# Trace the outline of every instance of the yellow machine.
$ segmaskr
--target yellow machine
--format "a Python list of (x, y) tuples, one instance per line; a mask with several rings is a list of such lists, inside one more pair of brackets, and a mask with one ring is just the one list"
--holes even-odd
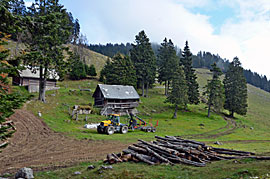
[(120, 115), (118, 114), (111, 114), (106, 120), (102, 121), (98, 127), (97, 128), (98, 133), (105, 133), (109, 135), (113, 134), (115, 132), (119, 132), (123, 134), (127, 133), (128, 131), (128, 126), (125, 124), (121, 124), (120, 121)]

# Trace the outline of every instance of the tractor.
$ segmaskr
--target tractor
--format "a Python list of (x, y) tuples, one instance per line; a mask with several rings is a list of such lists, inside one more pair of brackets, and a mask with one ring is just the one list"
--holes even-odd
[(98, 133), (104, 133), (110, 135), (114, 133), (115, 132), (119, 132), (123, 134), (127, 133), (128, 131), (128, 125), (120, 123), (120, 115), (118, 114), (112, 114), (108, 116), (110, 117), (109, 118), (101, 122), (100, 124), (97, 128)]
[[(150, 122), (150, 125), (152, 126), (146, 126), (147, 123), (142, 119), (135, 115), (131, 113), (129, 113), (129, 124), (126, 124), (120, 123), (120, 115), (118, 114), (112, 114), (105, 120), (100, 123), (97, 128), (98, 133), (111, 135), (112, 134), (115, 132), (119, 132), (123, 134), (126, 134), (130, 128), (132, 131), (137, 130), (141, 130), (147, 132), (156, 132), (156, 128), (158, 124), (158, 120), (155, 127), (154, 128)], [(138, 125), (137, 119), (138, 120), (140, 121)]]

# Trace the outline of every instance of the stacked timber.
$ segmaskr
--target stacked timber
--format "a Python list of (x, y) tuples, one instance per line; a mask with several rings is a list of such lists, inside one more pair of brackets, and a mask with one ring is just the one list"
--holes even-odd
[(112, 153), (107, 155), (107, 158), (103, 161), (106, 163), (112, 164), (131, 161), (138, 162), (143, 162), (149, 164), (149, 165), (162, 164), (172, 165), (177, 164), (183, 164), (195, 166), (200, 167), (204, 167), (208, 163), (212, 161), (247, 158), (250, 158), (262, 160), (270, 160), (270, 157), (254, 156), (256, 153), (234, 150), (221, 148), (217, 148), (208, 146), (204, 143), (192, 140), (189, 140), (178, 137), (170, 136), (161, 137), (159, 136), (155, 136), (156, 140), (151, 142), (144, 141), (139, 139), (137, 144), (130, 145), (127, 149), (123, 150), (122, 153), (116, 154)]

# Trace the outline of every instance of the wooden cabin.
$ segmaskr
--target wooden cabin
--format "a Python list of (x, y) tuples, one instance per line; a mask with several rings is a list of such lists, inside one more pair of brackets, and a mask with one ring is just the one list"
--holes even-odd
[[(30, 93), (39, 91), (39, 70), (36, 70), (36, 73), (33, 73), (31, 70), (27, 69), (25, 70), (19, 71), (19, 75), (17, 76), (13, 76), (13, 85), (24, 86), (27, 88)], [(58, 89), (56, 86), (57, 81), (59, 78), (59, 77), (53, 70), (52, 72), (51, 70), (50, 75), (46, 82), (46, 90), (49, 90)]]
[(137, 92), (134, 88), (133, 86), (113, 85), (109, 85), (99, 84), (96, 88), (96, 89), (93, 95), (94, 101), (94, 106), (102, 108), (101, 111), (101, 115), (117, 114), (124, 115), (131, 112), (135, 114), (138, 113), (136, 107), (138, 106), (140, 97), (139, 96)]

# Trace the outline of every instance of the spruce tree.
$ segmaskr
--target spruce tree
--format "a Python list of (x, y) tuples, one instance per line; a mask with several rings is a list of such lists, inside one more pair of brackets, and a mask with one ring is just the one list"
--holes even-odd
[(0, 148), (4, 147), (8, 144), (7, 139), (11, 136), (14, 131), (10, 129), (13, 127), (9, 126), (3, 125), (8, 117), (9, 117), (14, 113), (14, 109), (19, 108), (24, 101), (25, 97), (17, 93), (11, 92), (9, 83), (8, 79), (8, 75), (15, 75), (17, 68), (8, 63), (7, 58), (9, 54), (9, 50), (5, 49), (4, 45), (7, 45), (10, 37), (12, 33), (15, 32), (18, 27), (15, 26), (16, 19), (10, 12), (10, 6), (9, 1), (0, 1), (0, 15), (1, 19), (0, 34), (0, 144)]
[(121, 54), (117, 54), (113, 57), (112, 62), (110, 62), (108, 61), (104, 67), (102, 71), (103, 75), (103, 79), (106, 84), (119, 85), (127, 85), (136, 86), (137, 79), (136, 76), (136, 72), (135, 68), (132, 63), (129, 56), (125, 56)]
[[(156, 70), (156, 58), (152, 49), (151, 44), (149, 39), (146, 35), (144, 31), (141, 31), (135, 38), (135, 44), (132, 44), (132, 48), (133, 47), (130, 51), (130, 53), (131, 59), (135, 67), (136, 71), (137, 83), (138, 81), (137, 87), (141, 86), (142, 88), (142, 96), (148, 96), (148, 90), (149, 86), (155, 82)], [(144, 90), (146, 85), (146, 94)]]
[(25, 19), (26, 29), (27, 31), (25, 40), (23, 41), (27, 48), (26, 54), (22, 58), (24, 65), (29, 67), (33, 71), (39, 70), (40, 81), (39, 88), (39, 100), (46, 102), (45, 95), (46, 88), (45, 90), (47, 80), (50, 75), (53, 71), (52, 69), (59, 73), (63, 73), (66, 71), (67, 63), (64, 59), (63, 51), (68, 49), (64, 45), (70, 41), (70, 37), (72, 29), (70, 25), (69, 15), (63, 7), (63, 6), (59, 4), (59, 0), (36, 0), (31, 7), (29, 7), (28, 15)]
[(97, 76), (96, 69), (94, 65), (92, 64), (91, 64), (88, 70), (88, 75), (93, 76), (91, 77)]
[(196, 80), (197, 78), (195, 71), (192, 67), (192, 54), (190, 51), (187, 40), (185, 46), (182, 56), (182, 58), (180, 58), (180, 64), (183, 65), (185, 76), (187, 82), (188, 90), (188, 95), (189, 103), (192, 104), (198, 104), (199, 102), (199, 86)]
[(163, 82), (165, 83), (165, 95), (167, 96), (168, 94), (170, 83), (173, 78), (174, 73), (179, 64), (178, 60), (174, 46), (173, 42), (169, 39), (169, 41), (167, 41), (167, 38), (165, 38), (159, 50), (158, 51), (159, 66), (158, 67), (158, 79), (160, 83)]
[(171, 103), (175, 105), (175, 109), (174, 113), (173, 118), (177, 118), (177, 114), (178, 106), (180, 105), (186, 108), (188, 102), (188, 98), (187, 94), (188, 90), (184, 74), (183, 70), (181, 66), (178, 66), (173, 74), (172, 84), (172, 88), (167, 97), (167, 98), (165, 102), (167, 102)]
[(230, 64), (227, 73), (226, 73), (224, 81), (223, 80), (225, 91), (225, 101), (224, 108), (230, 111), (230, 117), (234, 117), (234, 113), (240, 114), (241, 115), (245, 115), (247, 111), (247, 87), (246, 80), (243, 73), (243, 69), (239, 60), (236, 56)]
[(206, 86), (206, 91), (203, 93), (208, 96), (207, 97), (208, 101), (207, 100), (208, 108), (208, 117), (210, 117), (211, 107), (213, 106), (216, 111), (219, 112), (223, 108), (224, 100), (224, 88), (220, 79), (220, 77), (222, 74), (221, 70), (217, 66), (215, 62), (213, 65), (212, 63), (212, 69), (210, 70), (212, 73), (212, 79), (210, 80), (208, 80), (208, 82)]

